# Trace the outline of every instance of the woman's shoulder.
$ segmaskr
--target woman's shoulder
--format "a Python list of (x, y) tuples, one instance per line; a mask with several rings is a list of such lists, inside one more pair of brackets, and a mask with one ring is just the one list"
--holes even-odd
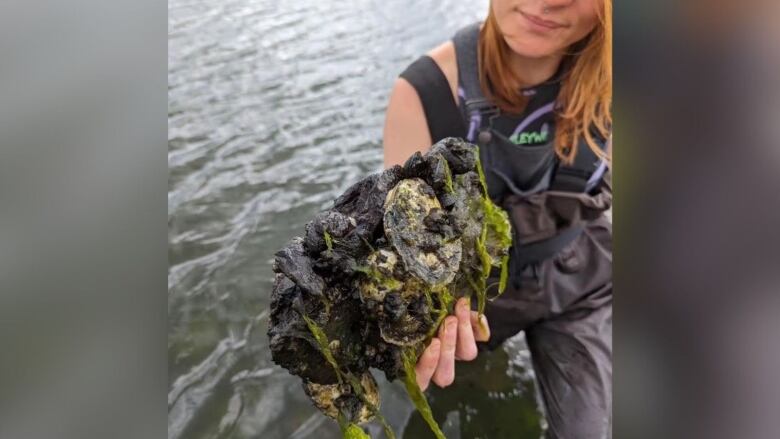
[(450, 40), (433, 49), (426, 54), (433, 59), (446, 78), (448, 82), (456, 103), (457, 101), (458, 71), (455, 47), (452, 41)]
[(408, 66), (401, 74), (394, 86), (394, 90), (405, 95), (411, 90), (415, 94), (422, 94), (424, 89), (434, 87), (438, 89), (445, 87), (449, 89), (457, 106), (458, 100), (458, 71), (455, 47), (451, 40), (436, 47), (423, 55)]
[[(460, 38), (458, 48), (464, 44), (472, 44), (474, 39), (478, 36), (479, 30), (483, 24), (482, 22), (476, 22), (462, 28), (456, 33), (452, 39), (446, 41), (434, 48), (418, 59), (408, 67), (402, 76), (410, 70), (423, 70), (425, 75), (429, 75), (433, 66), (427, 58), (433, 60), (436, 66), (443, 74), (446, 79), (455, 103), (459, 102), (458, 94), (459, 80), (459, 76), (457, 54), (456, 46), (454, 41)], [(405, 82), (402, 77), (401, 82)], [(407, 83), (404, 85), (411, 85)]]

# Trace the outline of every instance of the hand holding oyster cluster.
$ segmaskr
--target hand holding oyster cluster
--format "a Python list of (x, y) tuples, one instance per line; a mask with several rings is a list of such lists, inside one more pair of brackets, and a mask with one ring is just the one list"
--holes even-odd
[(275, 362), (303, 380), (304, 391), (324, 414), (339, 421), (345, 436), (358, 437), (362, 431), (357, 425), (376, 418), (384, 425), (387, 436), (394, 436), (379, 412), (380, 403), (377, 385), (368, 368), (383, 370), (388, 379), (403, 378), (409, 395), (437, 437), (443, 437), (416, 382), (414, 364), (446, 316), (452, 312), (456, 298), (475, 296), (480, 314), (484, 308), (487, 278), (494, 267), (502, 270), (500, 292), (505, 284), (511, 232), (507, 215), (488, 198), (477, 147), (460, 139), (447, 138), (434, 145), (425, 155), (416, 152), (407, 162), (361, 180), (336, 199), (333, 208), (323, 212), (306, 225), (305, 236), (296, 238), (276, 254), (269, 330), (270, 348)]

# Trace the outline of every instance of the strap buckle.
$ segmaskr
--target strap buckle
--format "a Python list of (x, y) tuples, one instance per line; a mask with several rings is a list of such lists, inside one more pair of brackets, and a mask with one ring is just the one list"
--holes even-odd
[(496, 116), (500, 114), (500, 109), (490, 101), (485, 98), (476, 98), (474, 99), (467, 99), (465, 102), (465, 107), (468, 114), (480, 113), (480, 115), (491, 116)]

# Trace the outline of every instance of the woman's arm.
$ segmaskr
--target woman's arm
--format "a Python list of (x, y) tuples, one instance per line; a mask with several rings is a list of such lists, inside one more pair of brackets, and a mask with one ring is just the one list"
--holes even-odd
[(432, 144), (422, 104), (417, 93), (411, 84), (403, 78), (398, 78), (395, 82), (390, 98), (386, 114), (383, 137), (384, 161), (385, 169), (397, 164), (402, 164), (415, 152), (426, 152)]
[[(384, 131), (384, 164), (386, 168), (398, 164), (403, 164), (415, 151), (426, 152), (433, 143), (421, 101), (414, 87), (405, 78), (398, 78), (394, 84), (387, 110)], [(427, 53), (439, 67), (446, 78), (455, 102), (457, 102), (457, 92), (456, 87), (458, 80), (456, 55), (453, 41), (447, 41)]]

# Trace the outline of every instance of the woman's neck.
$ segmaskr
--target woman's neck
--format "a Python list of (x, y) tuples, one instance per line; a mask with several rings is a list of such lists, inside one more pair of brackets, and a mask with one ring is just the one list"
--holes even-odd
[(534, 86), (542, 83), (552, 78), (557, 71), (563, 58), (563, 55), (552, 55), (548, 57), (540, 58), (530, 58), (521, 56), (511, 51), (509, 61), (510, 67), (520, 82), (519, 86), (524, 88)]

